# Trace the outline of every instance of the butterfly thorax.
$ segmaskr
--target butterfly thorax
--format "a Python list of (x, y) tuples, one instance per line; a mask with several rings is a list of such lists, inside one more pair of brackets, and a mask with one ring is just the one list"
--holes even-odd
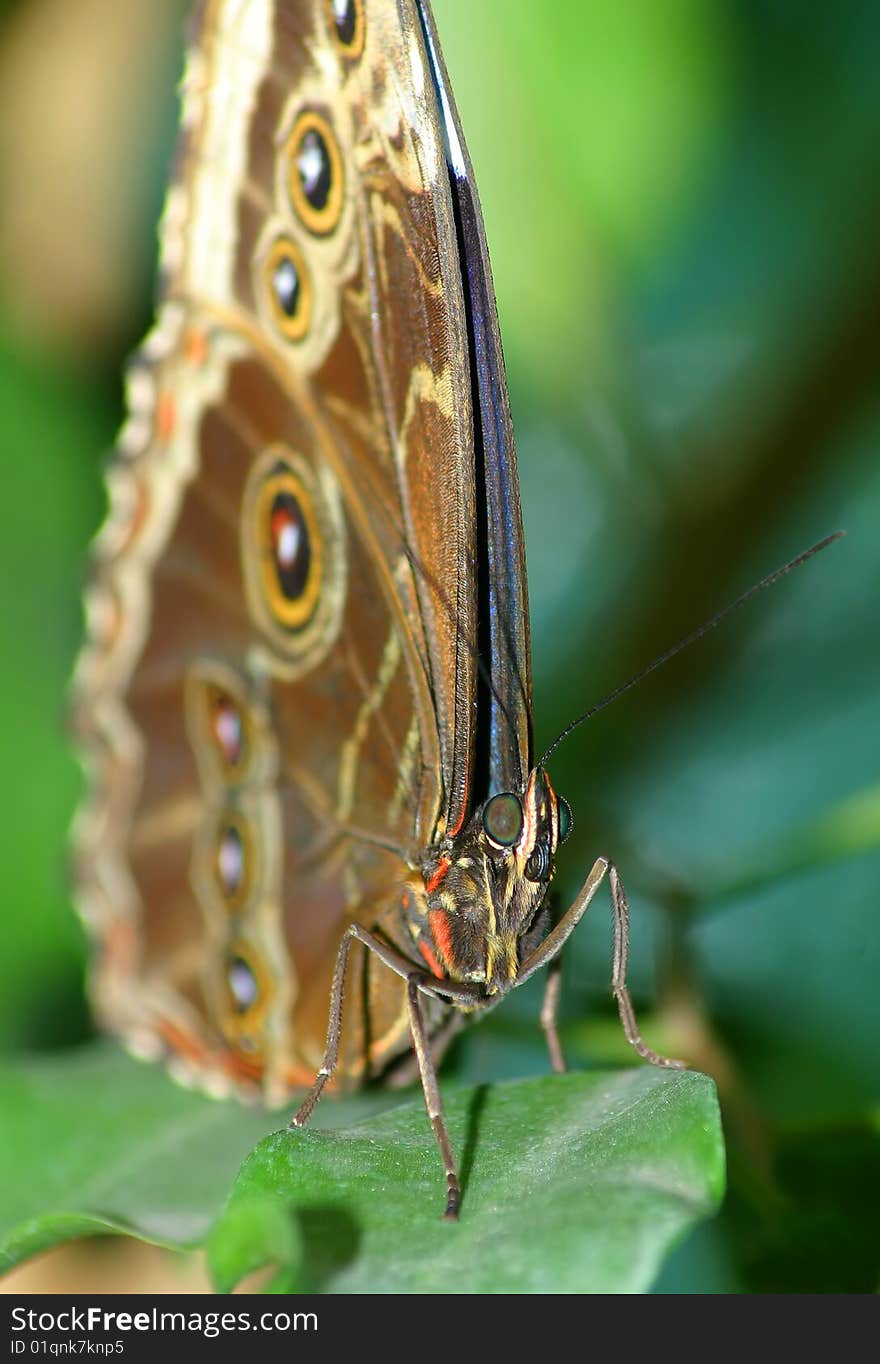
[(418, 951), (431, 973), (440, 979), (484, 985), (486, 996), (504, 994), (514, 986), (521, 962), (544, 931), (539, 913), (555, 871), (555, 853), (570, 821), (567, 804), (559, 800), (542, 768), (533, 770), (522, 793), (505, 792), (494, 796), (477, 810), (457, 837), (447, 838), (427, 852), (420, 869), (409, 881), (402, 901), (408, 928)]

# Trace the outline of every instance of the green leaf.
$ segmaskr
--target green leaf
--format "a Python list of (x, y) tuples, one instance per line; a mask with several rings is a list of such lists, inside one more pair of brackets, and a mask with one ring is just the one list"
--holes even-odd
[(296, 1219), (290, 1215), (283, 1200), (271, 1194), (254, 1196), (245, 1195), (230, 1203), (216, 1235), (209, 1240), (209, 1261), (213, 1278), (219, 1292), (229, 1292), (247, 1275), (263, 1270), (269, 1265), (281, 1269), (272, 1283), (284, 1288), (286, 1281), (285, 1267), (300, 1263), (304, 1254), (303, 1239)]
[[(639, 1291), (648, 1288), (670, 1246), (694, 1223), (716, 1211), (724, 1187), (724, 1154), (714, 1086), (704, 1075), (651, 1070), (567, 1075), (453, 1091), (446, 1097), (450, 1134), (459, 1158), (465, 1192), (460, 1223), (441, 1222), (444, 1178), (421, 1096), (377, 1115), (376, 1105), (396, 1102), (389, 1094), (323, 1101), (312, 1129), (263, 1136), (278, 1118), (177, 1089), (162, 1072), (99, 1045), (65, 1057), (33, 1061), (0, 1072), (0, 1104), (7, 1117), (0, 1140), (0, 1163), (17, 1176), (7, 1181), (0, 1209), (0, 1265), (6, 1268), (55, 1243), (81, 1235), (121, 1232), (171, 1247), (191, 1248), (208, 1240), (211, 1268), (219, 1290), (227, 1291), (256, 1270), (271, 1269), (270, 1289), (324, 1291)], [(246, 1159), (223, 1208), (236, 1168), (257, 1136), (264, 1137)]]
[(218, 1103), (176, 1087), (159, 1067), (137, 1063), (109, 1046), (101, 1045), (55, 1057), (36, 1059), (0, 1070), (0, 1168), (5, 1172), (0, 1203), (0, 1269), (5, 1269), (52, 1245), (78, 1236), (123, 1231), (152, 1242), (177, 1247), (198, 1245), (219, 1210), (240, 1161), (272, 1120), (266, 1115)]
[[(451, 1226), (440, 1219), (445, 1189), (438, 1155), (420, 1099), (354, 1127), (329, 1131), (279, 1132), (261, 1142), (240, 1171), (227, 1212), (213, 1236), (213, 1263), (224, 1252), (223, 1286), (229, 1287), (229, 1243), (242, 1235), (242, 1209), (253, 1207), (260, 1218), (266, 1214), (260, 1199), (272, 1197), (300, 1224), (303, 1257), (287, 1264), (286, 1288), (301, 1291), (465, 1292), (638, 1291), (648, 1288), (669, 1246), (694, 1222), (715, 1210), (724, 1184), (723, 1150), (713, 1084), (703, 1075), (644, 1071), (571, 1075), (456, 1091), (446, 1100), (450, 1135), (463, 1167), (464, 1198), (460, 1223)], [(252, 1242), (239, 1265), (239, 1276), (255, 1268)], [(278, 1264), (277, 1243), (266, 1246), (266, 1260)]]

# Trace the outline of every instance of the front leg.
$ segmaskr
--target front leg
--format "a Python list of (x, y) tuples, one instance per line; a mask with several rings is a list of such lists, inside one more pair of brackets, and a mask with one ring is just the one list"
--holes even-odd
[(557, 1073), (565, 1073), (567, 1068), (558, 1033), (557, 1016), (562, 983), (560, 954), (552, 959), (548, 968), (544, 997), (540, 1014), (540, 1024), (544, 1032), (553, 1071)]
[(461, 1198), (460, 1188), (455, 1161), (445, 1123), (436, 1068), (430, 1050), (419, 998), (421, 974), (414, 972), (407, 978), (407, 996), (411, 1030), (415, 1050), (418, 1061), (426, 1106), (444, 1166), (447, 1182), (447, 1198), (444, 1216), (445, 1220), (457, 1220)]
[[(601, 857), (596, 860), (574, 902), (548, 936), (523, 963), (517, 976), (517, 984), (522, 983), (542, 967), (553, 962), (587, 910), (606, 872), (609, 876), (613, 913), (612, 993), (617, 1003), (626, 1038), (639, 1055), (652, 1064), (667, 1068), (683, 1068), (685, 1063), (656, 1053), (646, 1045), (640, 1035), (626, 981), (629, 947), (629, 917), (627, 900), (615, 866), (607, 858)], [(551, 1002), (553, 1023), (555, 1032), (555, 1004)], [(547, 996), (551, 996), (551, 981), (548, 979)], [(554, 1059), (551, 1042), (551, 1061)]]
[(406, 958), (356, 923), (346, 929), (338, 952), (331, 989), (328, 1028), (324, 1057), (314, 1082), (288, 1126), (293, 1129), (305, 1126), (338, 1064), (346, 970), (352, 942), (356, 940), (370, 950), (390, 969), (406, 981), (409, 1019), (428, 1114), (437, 1141), (447, 1178), (447, 1198), (444, 1216), (448, 1221), (457, 1219), (460, 1202), (460, 1190), (454, 1158), (445, 1125), (435, 1064), (432, 1058), (419, 999), (420, 992), (452, 1002), (471, 1003), (474, 997), (473, 987), (451, 984), (446, 989), (436, 980), (417, 969)]
[(612, 899), (614, 928), (613, 940), (612, 992), (616, 1000), (625, 1035), (629, 1043), (642, 1058), (659, 1067), (682, 1069), (686, 1067), (683, 1061), (666, 1057), (655, 1052), (644, 1042), (640, 1034), (626, 980), (629, 950), (629, 915), (627, 899), (616, 868), (613, 863), (609, 863), (609, 881)]
[(305, 1126), (338, 1064), (346, 970), (352, 943), (355, 939), (371, 950), (393, 970), (406, 979), (412, 965), (355, 922), (346, 929), (339, 947), (331, 986), (328, 1028), (324, 1055), (314, 1083), (287, 1126), (292, 1129)]

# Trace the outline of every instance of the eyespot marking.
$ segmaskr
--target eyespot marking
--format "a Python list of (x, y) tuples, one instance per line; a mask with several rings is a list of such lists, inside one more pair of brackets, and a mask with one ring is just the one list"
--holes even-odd
[(254, 721), (248, 709), (248, 699), (240, 679), (232, 670), (210, 659), (194, 664), (186, 679), (185, 700), (188, 733), (198, 761), (203, 770), (203, 779), (214, 785), (219, 779), (225, 787), (242, 785), (248, 779), (254, 756), (256, 739)]
[(363, 50), (365, 33), (365, 18), (363, 0), (325, 0), (331, 33), (338, 48), (345, 57), (352, 59), (360, 56)]
[(311, 494), (295, 471), (280, 460), (263, 481), (256, 500), (256, 532), (264, 597), (274, 620), (285, 630), (301, 630), (313, 617), (320, 595), (324, 561), (322, 538)]
[(272, 990), (268, 975), (256, 949), (252, 945), (241, 940), (233, 940), (218, 962), (214, 997), (218, 1020), (225, 1037), (235, 1047), (252, 1055), (260, 1051), (266, 1014), (272, 999)]
[(287, 153), (289, 160), (288, 191), (293, 210), (306, 229), (317, 235), (326, 235), (332, 232), (339, 222), (344, 201), (344, 171), (342, 153), (329, 121), (316, 110), (306, 110), (298, 116), (287, 143)]
[(240, 551), (248, 605), (255, 620), (271, 642), (273, 653), (271, 664), (292, 678), (316, 665), (336, 639), (344, 605), (346, 582), (346, 551), (345, 526), (335, 474), (325, 465), (316, 467), (300, 453), (280, 443), (268, 446), (252, 466), (242, 502), (240, 525)]
[(227, 982), (233, 1006), (236, 1012), (242, 1014), (253, 1008), (259, 998), (259, 986), (255, 975), (244, 957), (236, 956), (231, 958), (227, 967)]
[(257, 842), (247, 820), (237, 811), (231, 812), (226, 811), (222, 816), (218, 824), (214, 842), (214, 871), (216, 882), (224, 907), (232, 912), (239, 912), (249, 900), (257, 880)]
[(301, 340), (307, 334), (312, 312), (312, 289), (311, 278), (302, 253), (289, 237), (280, 237), (274, 241), (267, 254), (263, 265), (264, 285), (272, 318), (276, 326), (286, 340), (294, 342)]

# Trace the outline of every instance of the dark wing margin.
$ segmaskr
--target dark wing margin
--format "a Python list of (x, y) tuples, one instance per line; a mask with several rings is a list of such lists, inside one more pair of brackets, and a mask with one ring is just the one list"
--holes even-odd
[(495, 299), (483, 220), (472, 168), (459, 121), (428, 0), (415, 0), (436, 93), (459, 244), (462, 283), (467, 319), (473, 401), (478, 560), (478, 643), (481, 662), (476, 733), (476, 772), (471, 794), (479, 801), (496, 792), (522, 789), (532, 761), (532, 691), (527, 582), (515, 447)]

